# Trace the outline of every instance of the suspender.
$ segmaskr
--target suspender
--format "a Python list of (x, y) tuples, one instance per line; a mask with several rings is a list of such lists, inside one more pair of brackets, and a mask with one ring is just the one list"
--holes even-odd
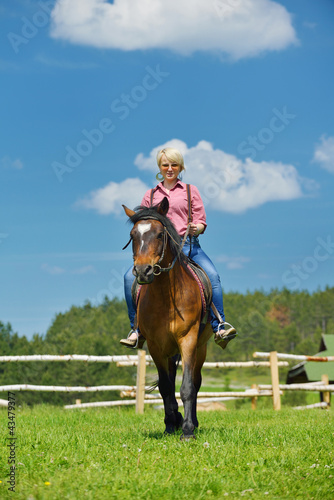
[(150, 205), (152, 208), (153, 202), (153, 200), (155, 189), (154, 187), (152, 190), (151, 188), (150, 199)]
[[(189, 225), (192, 221), (193, 220), (192, 216), (191, 197), (191, 193), (190, 184), (188, 184), (186, 185), (187, 191), (188, 209), (188, 225), (187, 232), (189, 229)], [(190, 246), (188, 254), (188, 257), (189, 259), (192, 251), (192, 236), (189, 236), (190, 244)]]
[(190, 184), (186, 184), (187, 191), (188, 209), (188, 223), (189, 225), (192, 221), (193, 220), (192, 215), (191, 198), (191, 191)]
[[(187, 193), (188, 209), (188, 224), (192, 222), (193, 218), (192, 217), (191, 196), (191, 191), (190, 184), (186, 184)], [(156, 188), (152, 188), (150, 194), (150, 206), (154, 205), (153, 204), (154, 193)]]

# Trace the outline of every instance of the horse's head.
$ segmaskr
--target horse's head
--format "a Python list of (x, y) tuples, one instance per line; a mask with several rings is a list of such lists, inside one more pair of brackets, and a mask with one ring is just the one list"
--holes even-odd
[(136, 212), (123, 205), (124, 210), (126, 214), (134, 224), (130, 234), (132, 240), (134, 265), (133, 272), (137, 279), (138, 283), (143, 284), (148, 284), (152, 282), (154, 278), (154, 273), (155, 267), (162, 261), (166, 247), (166, 241), (167, 237), (164, 224), (159, 219), (159, 217), (155, 218), (155, 214), (165, 217), (169, 208), (169, 203), (167, 198), (165, 197), (160, 204), (152, 209), (143, 209)]

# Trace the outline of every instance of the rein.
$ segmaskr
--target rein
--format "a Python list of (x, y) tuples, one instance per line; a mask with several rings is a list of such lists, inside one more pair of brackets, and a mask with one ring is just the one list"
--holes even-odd
[[(156, 276), (160, 275), (163, 272), (169, 272), (174, 266), (176, 261), (180, 255), (181, 253), (189, 233), (190, 225), (188, 225), (187, 228), (186, 232), (183, 238), (181, 245), (174, 240), (164, 225), (164, 245), (162, 254), (159, 259), (158, 263), (154, 264), (153, 269), (153, 274)], [(159, 264), (162, 260), (164, 256), (165, 250), (167, 243), (167, 234), (178, 246), (179, 244), (180, 248), (178, 252), (174, 258), (170, 266), (166, 267), (167, 268), (162, 268)], [(158, 269), (158, 271), (155, 270)]]

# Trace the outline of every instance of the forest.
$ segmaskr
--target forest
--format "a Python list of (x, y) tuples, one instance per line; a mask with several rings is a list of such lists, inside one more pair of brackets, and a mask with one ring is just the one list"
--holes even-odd
[[(273, 290), (269, 292), (257, 291), (244, 294), (236, 293), (224, 293), (224, 307), (227, 320), (237, 327), (238, 337), (223, 351), (211, 340), (208, 345), (207, 361), (251, 360), (254, 351), (268, 351), (275, 350), (279, 352), (313, 355), (318, 352), (322, 333), (334, 334), (334, 287), (310, 293), (306, 291)], [(11, 324), (0, 323), (0, 355), (59, 354), (85, 354), (96, 355), (135, 354), (119, 344), (119, 340), (128, 334), (129, 326), (125, 301), (116, 298), (109, 300), (106, 296), (102, 304), (94, 307), (88, 302), (81, 306), (72, 306), (69, 311), (57, 314), (45, 335), (36, 333), (31, 340), (13, 331)], [(135, 384), (136, 368), (118, 368), (114, 363), (47, 362), (6, 363), (0, 362), (0, 385), (20, 384), (64, 385), (71, 386), (76, 385)], [(43, 392), (20, 392), (20, 402), (30, 404), (45, 402), (61, 405), (72, 402), (76, 397), (85, 401), (118, 399), (117, 393), (71, 394)], [(0, 397), (6, 397), (4, 393), (0, 393)]]

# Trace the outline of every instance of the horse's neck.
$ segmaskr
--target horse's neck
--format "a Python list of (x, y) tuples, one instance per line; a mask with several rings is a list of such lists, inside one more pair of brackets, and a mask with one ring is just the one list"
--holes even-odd
[(172, 264), (174, 259), (174, 257), (171, 251), (169, 246), (167, 246), (163, 260), (159, 263), (162, 268), (168, 268), (172, 265), (171, 269), (167, 272), (163, 272), (153, 280), (153, 281), (150, 285), (152, 288), (152, 292), (155, 287), (157, 288), (166, 287), (170, 287), (173, 283), (173, 287), (178, 281), (181, 281), (184, 273), (185, 272), (178, 258), (173, 265)]
[(173, 265), (174, 257), (169, 247), (167, 247), (164, 258), (161, 264), (161, 267), (168, 268), (172, 265), (172, 268), (167, 272), (162, 272), (159, 277), (159, 286), (165, 285), (174, 288), (178, 282), (183, 283), (184, 279), (184, 275), (186, 272), (183, 267), (179, 259), (177, 259)]
[(176, 259), (175, 263), (173, 264), (172, 264), (174, 260), (175, 256), (172, 253), (169, 246), (167, 246), (164, 258), (162, 262), (162, 267), (168, 267), (173, 266), (167, 274), (174, 278), (174, 274), (177, 278), (182, 272), (182, 266), (179, 259)]

